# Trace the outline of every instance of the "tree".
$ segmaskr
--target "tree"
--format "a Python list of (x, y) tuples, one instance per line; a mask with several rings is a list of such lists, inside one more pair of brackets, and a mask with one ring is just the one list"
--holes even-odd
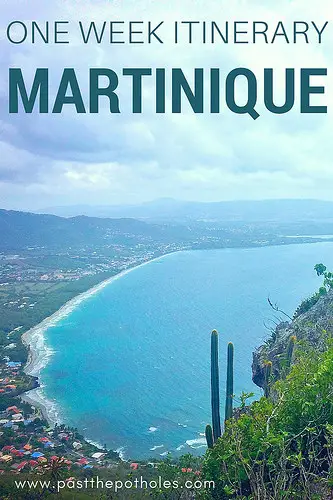
[(323, 274), (325, 273), (327, 269), (326, 266), (321, 263), (320, 264), (316, 264), (314, 267), (315, 272), (316, 270), (317, 276), (325, 275)]

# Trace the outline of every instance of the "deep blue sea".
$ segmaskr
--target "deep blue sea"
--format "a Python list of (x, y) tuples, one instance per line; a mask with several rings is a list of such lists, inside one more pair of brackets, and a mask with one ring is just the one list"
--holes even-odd
[(313, 270), (315, 264), (321, 262), (333, 267), (333, 243), (317, 243), (248, 249), (232, 249), (182, 252), (170, 255), (133, 270), (82, 303), (75, 310), (46, 332), (46, 342), (55, 352), (41, 374), (46, 396), (59, 404), (63, 421), (78, 428), (89, 438), (114, 449), (122, 449), (126, 457), (133, 458), (157, 457), (166, 453), (204, 452), (205, 443), (202, 433), (210, 418), (210, 331), (215, 328), (220, 334), (221, 401), (223, 405), (225, 380), (226, 348), (229, 340), (235, 343), (235, 394), (253, 390), (261, 394), (251, 381), (251, 366), (252, 352), (269, 334), (264, 325), (269, 323), (275, 315), (266, 302), (268, 296), (288, 313), (292, 313), (302, 299), (314, 292), (322, 283)]

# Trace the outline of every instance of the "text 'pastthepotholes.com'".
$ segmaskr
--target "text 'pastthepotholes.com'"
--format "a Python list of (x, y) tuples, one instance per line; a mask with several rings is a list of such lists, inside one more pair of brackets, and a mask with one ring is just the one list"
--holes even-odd
[(116, 480), (114, 481), (101, 479), (97, 476), (93, 478), (87, 478), (80, 480), (72, 479), (52, 481), (38, 480), (27, 480), (15, 481), (16, 488), (22, 490), (48, 490), (52, 489), (59, 493), (63, 490), (86, 490), (91, 489), (102, 490), (104, 489), (116, 492), (123, 490), (158, 490), (162, 489), (166, 490), (179, 489), (195, 490), (208, 489), (214, 489), (215, 485), (214, 481), (188, 480), (181, 482), (174, 480), (173, 481), (165, 480), (160, 476), (155, 480), (148, 481), (141, 477), (130, 480)]

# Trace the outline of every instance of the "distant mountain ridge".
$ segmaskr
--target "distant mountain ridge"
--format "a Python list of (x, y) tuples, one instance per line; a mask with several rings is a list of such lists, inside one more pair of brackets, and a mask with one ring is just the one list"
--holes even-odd
[(71, 217), (77, 215), (82, 215), (100, 217), (127, 217), (152, 221), (171, 220), (180, 222), (197, 220), (235, 222), (291, 222), (324, 220), (328, 222), (333, 222), (333, 201), (282, 199), (278, 200), (238, 201), (204, 202), (180, 201), (167, 198), (135, 205), (127, 205), (93, 206), (83, 205), (56, 207), (50, 207), (38, 211), (38, 213), (50, 213), (65, 217)]
[(172, 222), (168, 223), (138, 220), (133, 218), (123, 218), (89, 217), (85, 215), (70, 217), (65, 217), (49, 214), (40, 214), (0, 209), (0, 250), (17, 250), (29, 247), (54, 247), (58, 248), (104, 246), (121, 244), (119, 245), (133, 246), (143, 244), (155, 244), (186, 243), (195, 241), (205, 232), (205, 228), (195, 228)]
[[(107, 247), (111, 245), (124, 245), (134, 248), (143, 244), (150, 247), (174, 245), (178, 248), (219, 248), (227, 246), (247, 246), (251, 244), (274, 244), (281, 243), (281, 238), (314, 235), (333, 235), (333, 202), (324, 202), (287, 200), (278, 202), (224, 202), (213, 204), (203, 204), (175, 202), (168, 200), (162, 200), (158, 203), (145, 204), (138, 207), (120, 207), (110, 212), (124, 212), (124, 216), (95, 216), (79, 215), (67, 217), (50, 214), (40, 214), (0, 209), (0, 251), (13, 251), (31, 247), (60, 248), (78, 248)], [(136, 219), (129, 216), (132, 212), (137, 214)], [(90, 207), (94, 212), (96, 207)]]
[(158, 239), (163, 237), (162, 229), (156, 226), (132, 219), (116, 219), (94, 218), (82, 216), (67, 218), (46, 214), (38, 214), (0, 209), (0, 249), (18, 249), (29, 246), (73, 246), (95, 244), (95, 245), (107, 243), (108, 238), (112, 238), (112, 243), (122, 243), (132, 238), (153, 238)]

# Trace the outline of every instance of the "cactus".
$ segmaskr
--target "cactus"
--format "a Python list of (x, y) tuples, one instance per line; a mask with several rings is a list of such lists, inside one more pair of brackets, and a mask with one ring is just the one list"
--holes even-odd
[(208, 424), (205, 429), (205, 434), (208, 448), (212, 449), (214, 444), (213, 435), (213, 431), (211, 425)]
[(234, 390), (233, 385), (233, 369), (234, 347), (230, 341), (228, 345), (227, 356), (227, 371), (226, 392), (225, 415), (225, 421), (229, 420), (233, 414), (233, 394)]
[(293, 336), (290, 337), (287, 348), (286, 359), (287, 368), (290, 368), (292, 360), (294, 349), (297, 338), (294, 334)]
[(264, 364), (264, 383), (265, 381), (264, 390), (264, 394), (266, 398), (269, 397), (270, 391), (270, 379), (272, 371), (272, 362), (270, 361), (266, 361)]
[[(213, 329), (211, 336), (211, 395), (212, 417), (212, 427), (209, 425), (206, 426), (205, 433), (207, 444), (209, 448), (213, 447), (217, 440), (221, 435), (220, 409), (219, 386), (219, 376), (218, 353), (218, 332)], [(234, 347), (232, 343), (228, 343), (227, 360), (227, 370), (226, 393), (225, 420), (227, 420), (231, 418), (233, 414), (233, 369)]]
[(212, 417), (212, 421), (213, 439), (215, 443), (221, 435), (220, 409), (219, 386), (219, 377), (218, 354), (218, 332), (215, 330), (213, 330), (211, 336), (211, 397)]

